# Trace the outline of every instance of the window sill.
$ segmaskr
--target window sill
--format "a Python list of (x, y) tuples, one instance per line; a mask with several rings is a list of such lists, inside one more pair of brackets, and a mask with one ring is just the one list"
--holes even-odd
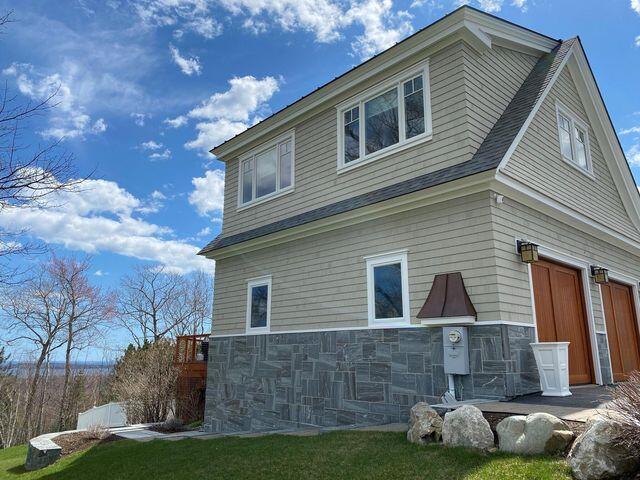
[(585, 169), (574, 163), (574, 162), (563, 155), (561, 157), (563, 161), (571, 167), (592, 180), (596, 181), (596, 178), (592, 170)]
[(414, 137), (402, 143), (398, 143), (373, 153), (360, 160), (355, 161), (348, 164), (339, 164), (337, 168), (337, 174), (341, 174), (371, 163), (392, 154), (400, 152), (424, 142), (430, 141), (433, 137), (432, 131)]
[(271, 333), (269, 327), (261, 327), (257, 328), (247, 329), (245, 333), (247, 335), (253, 335), (266, 334)]
[(391, 321), (374, 320), (370, 320), (368, 324), (369, 328), (395, 328), (411, 326), (412, 325), (409, 320), (401, 319), (403, 320), (395, 320), (391, 319)]
[(265, 196), (247, 203), (237, 205), (236, 211), (240, 211), (245, 210), (252, 207), (269, 201), (294, 192), (295, 188), (292, 186)]

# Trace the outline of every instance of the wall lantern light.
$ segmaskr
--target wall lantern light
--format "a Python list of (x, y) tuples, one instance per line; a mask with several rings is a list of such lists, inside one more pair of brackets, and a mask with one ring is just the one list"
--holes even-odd
[(594, 279), (597, 284), (605, 284), (609, 282), (608, 269), (598, 266), (591, 265), (591, 275)]
[(517, 245), (517, 250), (521, 257), (521, 260), (525, 263), (533, 263), (539, 260), (538, 252), (538, 245), (530, 242), (518, 240)]

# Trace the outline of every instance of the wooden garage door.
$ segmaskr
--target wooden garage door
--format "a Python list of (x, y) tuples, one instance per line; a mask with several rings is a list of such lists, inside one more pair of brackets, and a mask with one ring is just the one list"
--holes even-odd
[(547, 261), (538, 261), (532, 265), (532, 271), (538, 338), (540, 342), (569, 341), (569, 375), (570, 384), (581, 384), (593, 382), (593, 371), (591, 359), (591, 353), (586, 312), (580, 273), (572, 268)]
[(609, 345), (614, 381), (623, 381), (633, 370), (640, 370), (640, 356), (637, 325), (632, 287), (613, 282), (606, 285), (602, 285), (602, 292)]

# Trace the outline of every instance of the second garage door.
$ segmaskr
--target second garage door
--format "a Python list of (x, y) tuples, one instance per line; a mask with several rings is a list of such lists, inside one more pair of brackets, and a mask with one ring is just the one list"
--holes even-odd
[(602, 287), (602, 295), (611, 359), (614, 381), (621, 381), (626, 380), (628, 374), (635, 370), (640, 370), (640, 356), (637, 324), (633, 294), (631, 287), (614, 282), (610, 282)]
[(570, 384), (584, 384), (593, 382), (593, 372), (586, 311), (580, 272), (572, 268), (547, 261), (540, 261), (532, 264), (532, 274), (537, 327), (538, 331), (538, 341), (546, 342), (569, 341), (569, 376)]

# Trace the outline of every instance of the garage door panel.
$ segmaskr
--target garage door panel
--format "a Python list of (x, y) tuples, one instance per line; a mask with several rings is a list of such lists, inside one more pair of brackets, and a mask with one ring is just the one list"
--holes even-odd
[(590, 343), (588, 333), (587, 320), (580, 273), (574, 269), (546, 261), (540, 261), (532, 265), (532, 273), (534, 288), (534, 297), (536, 308), (536, 320), (538, 328), (538, 336), (540, 341), (570, 341), (569, 350), (570, 384), (589, 383), (593, 380)]
[(640, 369), (640, 349), (634, 299), (631, 287), (614, 282), (602, 286), (606, 323), (614, 381), (623, 381), (632, 371)]

